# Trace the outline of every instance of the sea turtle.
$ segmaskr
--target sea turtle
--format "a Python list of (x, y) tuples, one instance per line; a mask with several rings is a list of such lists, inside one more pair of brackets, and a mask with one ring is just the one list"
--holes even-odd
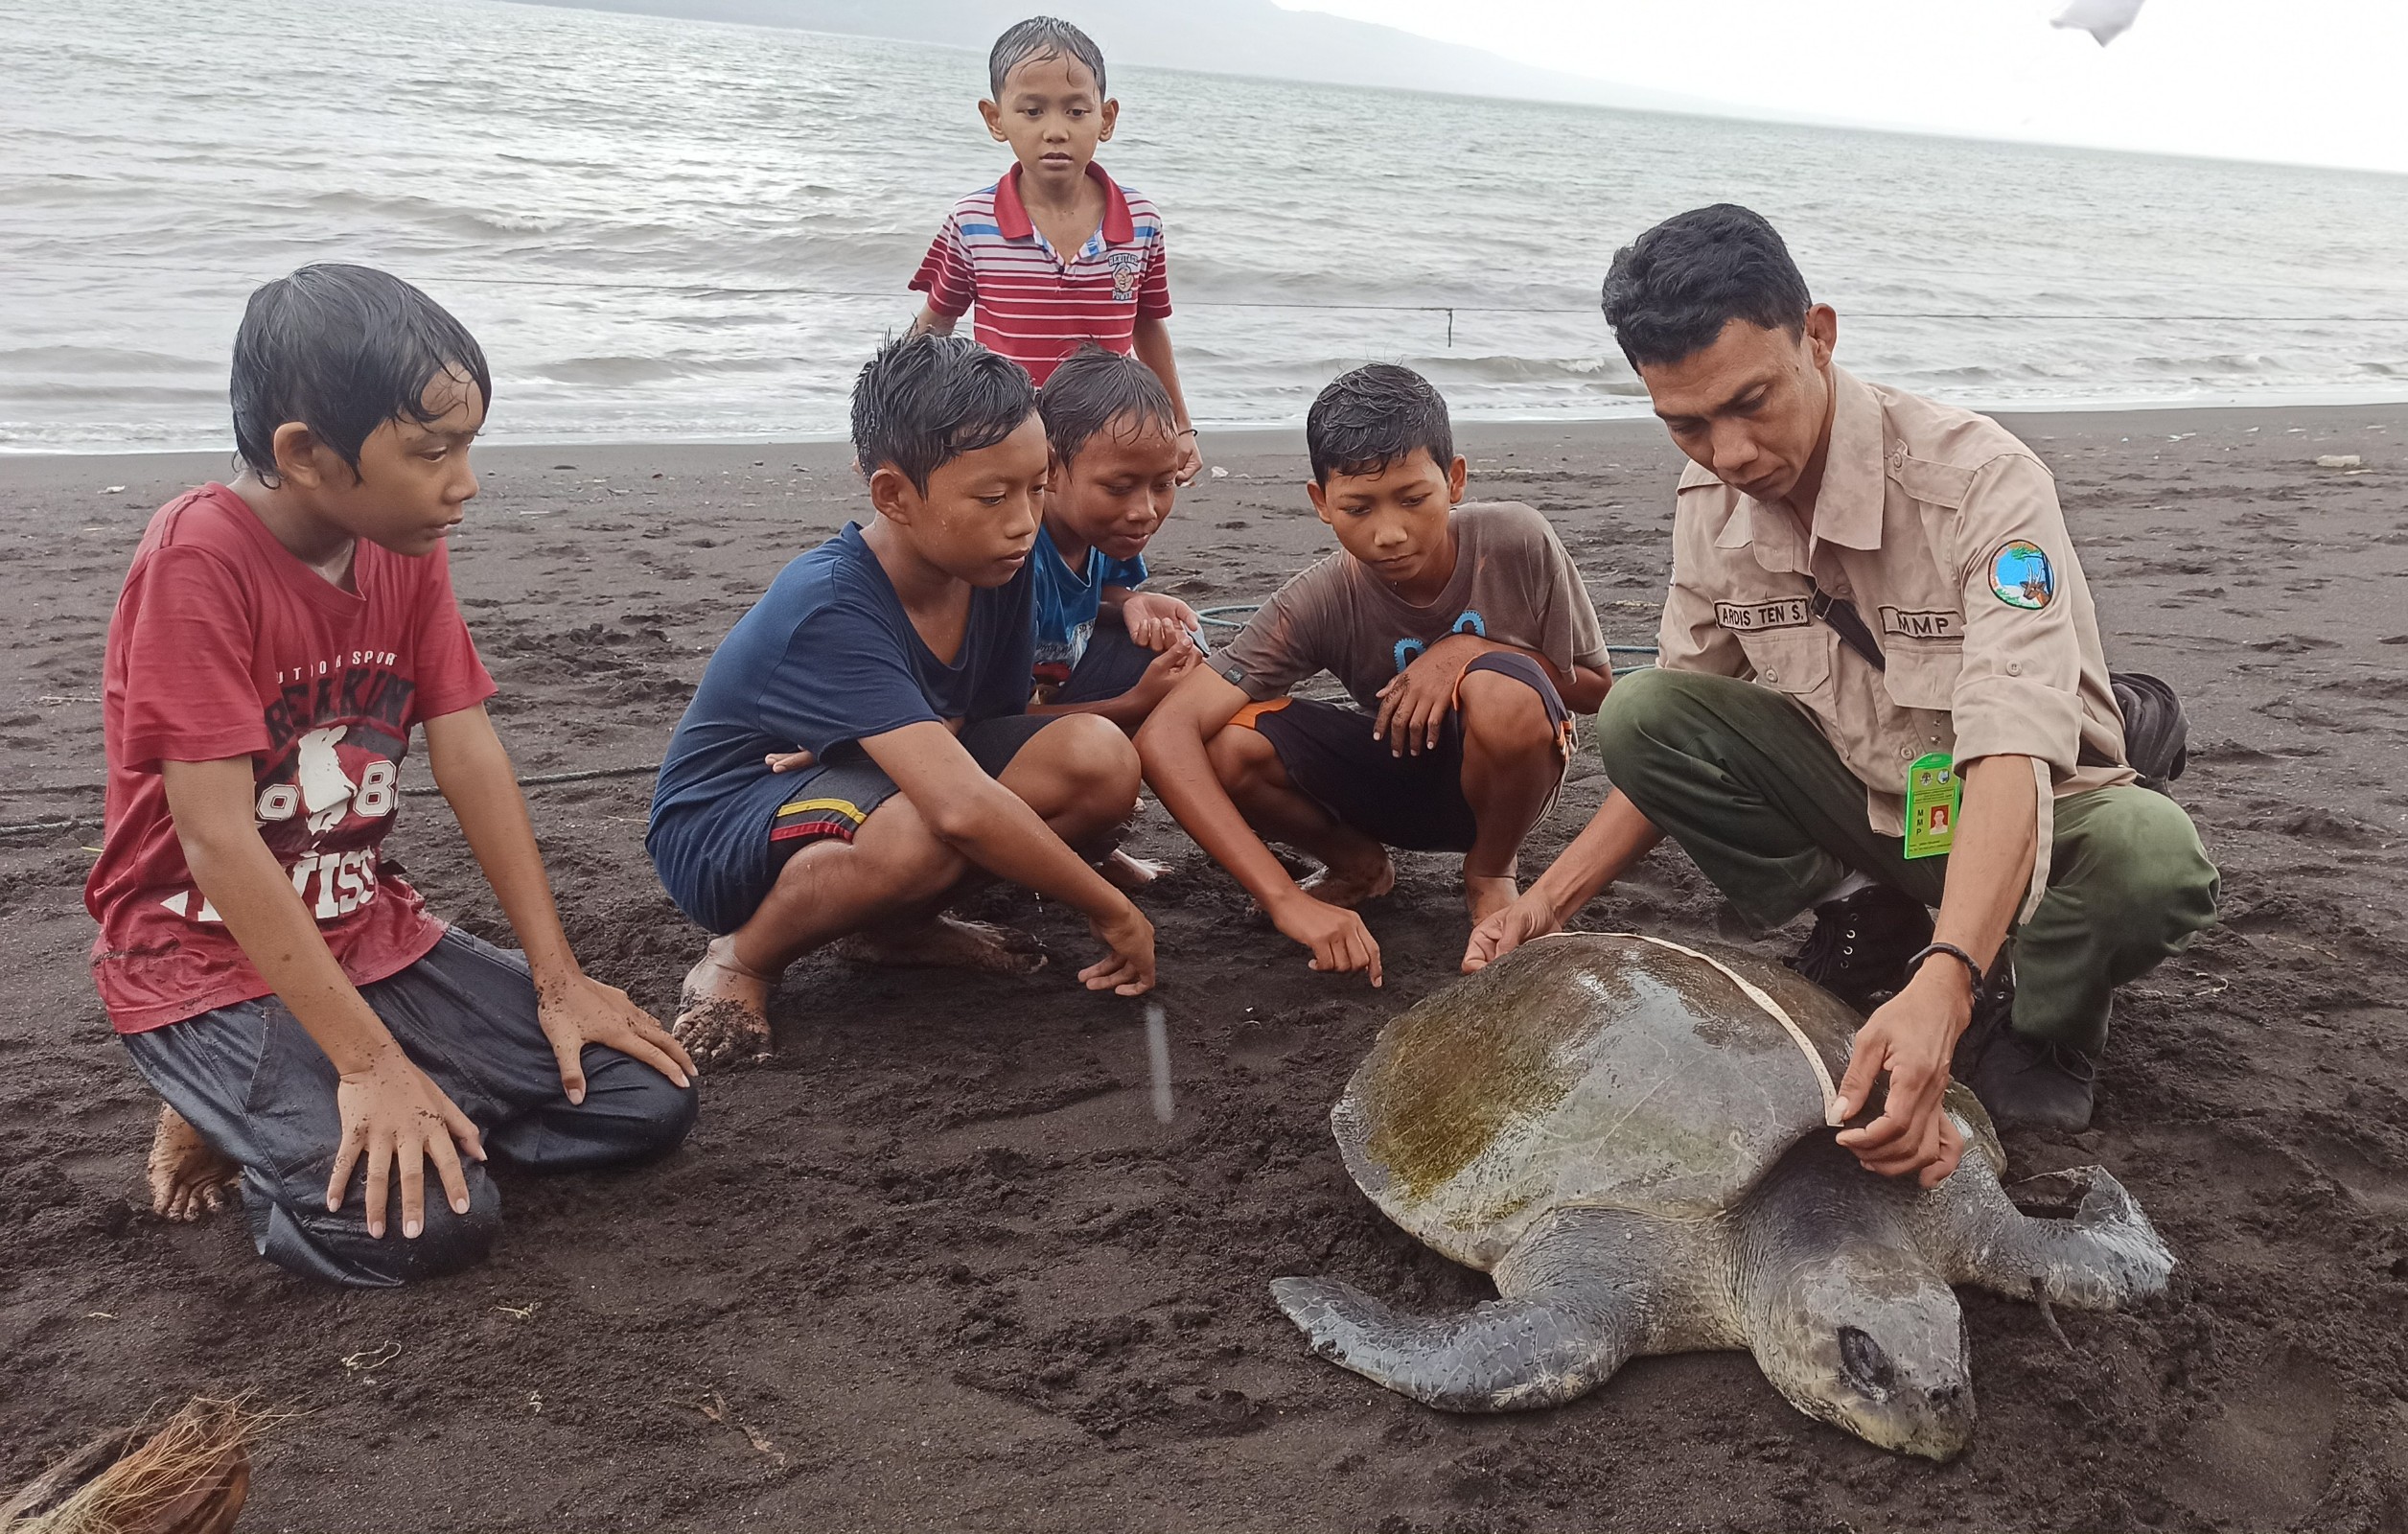
[(1393, 1221), (1448, 1258), (1493, 1273), (1500, 1297), (1453, 1316), (1408, 1316), (1335, 1279), (1280, 1277), (1271, 1291), (1318, 1354), (1420, 1402), (1461, 1412), (1557, 1406), (1598, 1386), (1632, 1355), (1745, 1347), (1794, 1406), (1885, 1448), (1946, 1460), (1966, 1446), (1976, 1414), (1955, 1283), (1973, 1283), (2019, 1298), (2102, 1310), (2163, 1291), (2174, 1260), (2132, 1197), (2095, 1166), (2029, 1180), (2017, 1197), (2065, 1211), (2061, 1219), (2026, 1214), (2000, 1182), (2004, 1161), (1986, 1113), (1960, 1085), (1947, 1103), (1968, 1145), (1959, 1171), (1930, 1192), (1865, 1172), (1830, 1133), (1824, 1117), (1858, 1019), (1840, 1001), (1776, 965), (1725, 946), (1691, 948), (1627, 935), (1573, 934), (1533, 941), (1389, 1022), (1331, 1115), (1353, 1178)]

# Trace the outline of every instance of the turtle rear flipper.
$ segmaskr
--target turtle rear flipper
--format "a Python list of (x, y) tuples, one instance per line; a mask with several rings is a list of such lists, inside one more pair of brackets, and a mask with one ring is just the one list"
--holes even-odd
[(1459, 1314), (1431, 1317), (1405, 1314), (1340, 1281), (1288, 1277), (1272, 1281), (1273, 1298), (1307, 1336), (1316, 1354), (1428, 1406), (1460, 1412), (1491, 1412), (1546, 1407), (1575, 1399), (1609, 1378), (1631, 1352), (1629, 1328), (1584, 1307), (1568, 1307), (1544, 1296), (1524, 1296), (1488, 1301)]
[(1466, 1413), (1516, 1410), (1560, 1406), (1598, 1386), (1647, 1342), (1650, 1318), (1660, 1313), (1653, 1267), (1675, 1238), (1644, 1239), (1665, 1229), (1664, 1222), (1621, 1212), (1580, 1210), (1555, 1213), (1499, 1264), (1495, 1276), (1503, 1295), (1457, 1314), (1428, 1317), (1406, 1314), (1337, 1280), (1287, 1277), (1272, 1281), (1273, 1298), (1308, 1336), (1316, 1354), (1426, 1405)]
[[(2036, 1292), (2052, 1302), (2089, 1309), (2116, 1309), (2164, 1292), (2176, 1260), (2130, 1194), (2103, 1167), (2092, 1166), (2044, 1174), (2004, 1188), (1993, 1176), (1958, 1174), (1941, 1187), (1956, 1196), (1948, 1204), (1958, 1270), (1954, 1276), (2018, 1299), (2031, 1299)], [(2029, 1214), (2021, 1206), (2072, 1209), (2071, 1215)]]

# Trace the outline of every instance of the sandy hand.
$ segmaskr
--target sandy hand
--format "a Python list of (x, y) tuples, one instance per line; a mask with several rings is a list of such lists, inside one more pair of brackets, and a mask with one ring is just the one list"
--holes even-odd
[(222, 1209), (240, 1179), (240, 1166), (209, 1146), (195, 1127), (173, 1108), (163, 1104), (146, 1169), (154, 1213), (172, 1220), (191, 1221)]

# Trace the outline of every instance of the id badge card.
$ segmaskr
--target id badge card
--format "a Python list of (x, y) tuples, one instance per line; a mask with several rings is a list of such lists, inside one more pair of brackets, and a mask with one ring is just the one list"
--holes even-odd
[(1906, 789), (1904, 858), (1914, 859), (1944, 855), (1951, 850), (1960, 805), (1961, 782), (1953, 770), (1953, 756), (1947, 753), (1933, 753), (1915, 759), (1909, 769)]

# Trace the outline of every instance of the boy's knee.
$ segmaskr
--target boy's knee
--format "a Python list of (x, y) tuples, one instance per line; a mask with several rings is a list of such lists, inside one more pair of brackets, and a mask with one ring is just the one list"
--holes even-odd
[(1465, 674), (1457, 690), (1458, 711), (1466, 741), (1499, 755), (1525, 755), (1541, 750), (1553, 750), (1562, 736), (1550, 715), (1545, 698), (1525, 681), (1507, 673), (1481, 669)]
[(691, 1086), (682, 1088), (647, 1066), (630, 1092), (633, 1126), (631, 1155), (641, 1159), (667, 1153), (682, 1144), (695, 1127), (699, 1114), (699, 1093)]
[(1063, 810), (1093, 813), (1094, 818), (1116, 821), (1133, 812), (1142, 781), (1142, 765), (1135, 747), (1125, 732), (1099, 714), (1066, 715), (1048, 725), (1035, 739), (1050, 748), (1044, 768)]
[(403, 1243), (413, 1249), (407, 1256), (417, 1276), (433, 1276), (457, 1271), (485, 1259), (501, 1228), (500, 1194), (490, 1178), (480, 1177), (471, 1185), (471, 1204), (467, 1214), (456, 1214), (442, 1197), (439, 1186), (428, 1190), (425, 1227), (419, 1237)]
[[(843, 854), (876, 870), (880, 883), (895, 886), (907, 894), (936, 891), (949, 885), (960, 874), (960, 857), (935, 830), (932, 819), (899, 792), (873, 807)], [(781, 872), (780, 878), (807, 878), (812, 875), (803, 855), (798, 854)]]
[(386, 1288), (447, 1275), (483, 1261), (501, 1226), (500, 1192), (480, 1165), (463, 1166), (471, 1204), (466, 1214), (455, 1213), (445, 1198), (440, 1184), (428, 1167), (424, 1227), (416, 1238), (402, 1236), (399, 1193), (393, 1194), (383, 1237), (369, 1233), (364, 1208), (355, 1193), (340, 1210), (329, 1212), (319, 1202), (256, 1201), (250, 1208), (255, 1245), (262, 1256), (301, 1276), (346, 1287)]
[(1254, 729), (1234, 723), (1224, 726), (1206, 742), (1206, 756), (1218, 782), (1232, 796), (1265, 785), (1279, 763), (1276, 750), (1265, 736)]
[(1066, 753), (1072, 775), (1088, 786), (1100, 789), (1124, 790), (1133, 802), (1143, 769), (1133, 742), (1125, 732), (1100, 714), (1069, 715), (1048, 728), (1067, 732)]

